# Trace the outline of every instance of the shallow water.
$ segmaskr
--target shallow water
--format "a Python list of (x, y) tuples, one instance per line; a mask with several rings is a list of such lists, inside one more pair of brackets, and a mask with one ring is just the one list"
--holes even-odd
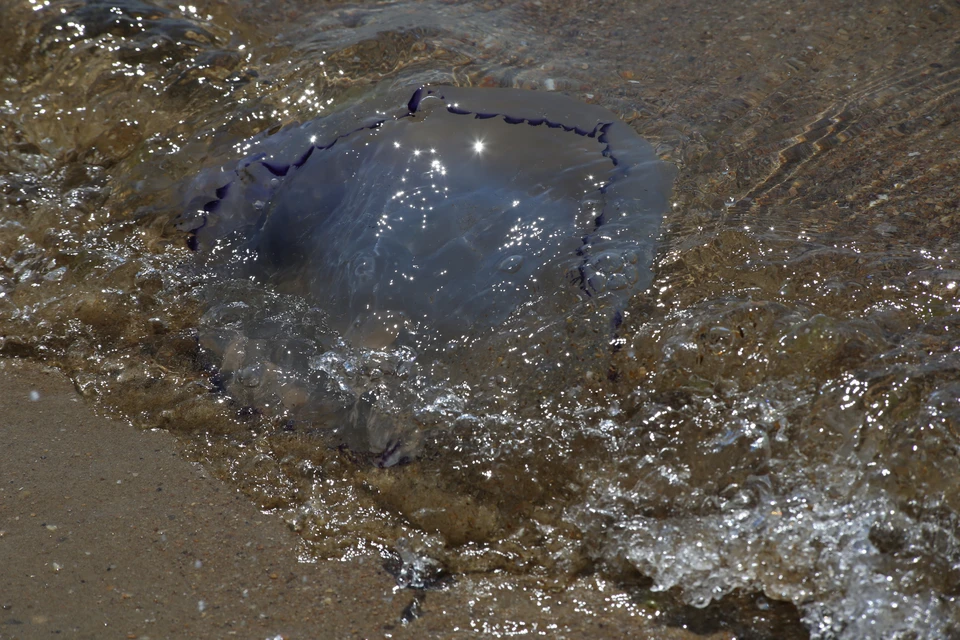
[[(588, 13), (573, 3), (326, 3), (321, 9), (292, 2), (197, 5), (2, 1), (0, 111), (0, 354), (48, 361), (71, 373), (80, 392), (144, 427), (168, 427), (193, 443), (197, 457), (290, 523), (316, 557), (380, 553), (404, 586), (437, 588), (475, 573), (555, 590), (593, 571), (619, 584), (638, 610), (693, 629), (729, 628), (742, 637), (952, 637), (960, 634), (960, 580), (958, 432), (960, 428), (960, 240), (957, 174), (960, 9), (953, 5), (833, 3), (591, 3)], [(330, 336), (324, 315), (296, 296), (254, 284), (216, 279), (199, 269), (175, 223), (195, 175), (242, 158), (236, 146), (254, 134), (342, 109), (379, 92), (422, 82), (560, 90), (618, 113), (679, 170), (650, 290), (631, 299), (614, 349), (603, 316), (569, 306), (562, 296), (464, 352), (420, 363), (411, 352), (351, 348)], [(366, 393), (368, 416), (387, 415), (400, 425), (412, 462), (381, 469), (377, 453), (395, 445), (343, 430), (345, 408)], [(246, 354), (269, 352), (270, 367), (228, 380), (209, 372), (224, 356), (197, 339), (220, 324), (238, 332)], [(328, 405), (309, 419), (288, 419), (298, 397), (283, 385), (283, 367), (314, 367)]]

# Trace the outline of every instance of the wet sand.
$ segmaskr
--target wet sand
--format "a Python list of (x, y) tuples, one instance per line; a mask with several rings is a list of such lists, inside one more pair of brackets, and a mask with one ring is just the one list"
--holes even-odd
[[(396, 590), (394, 578), (371, 557), (349, 561), (299, 562), (299, 539), (277, 516), (261, 513), (248, 499), (185, 458), (176, 437), (164, 431), (140, 431), (127, 424), (95, 415), (61, 372), (20, 360), (0, 360), (0, 483), (0, 563), (4, 567), (0, 604), (0, 639), (45, 637), (114, 638), (236, 637), (240, 638), (461, 637), (484, 635), (483, 629), (513, 627), (567, 638), (608, 637), (703, 638), (677, 629), (662, 629), (637, 616), (610, 587), (585, 580), (561, 595), (538, 597), (483, 578), (486, 596), (476, 594), (477, 581), (464, 580), (443, 591)], [(612, 604), (601, 615), (584, 615), (576, 601), (595, 600), (590, 609), (603, 611), (603, 599)], [(729, 638), (728, 632), (710, 637)]]
[(85, 637), (163, 638), (174, 637), (322, 637), (382, 634), (384, 621), (397, 620), (410, 597), (392, 597), (392, 578), (380, 568), (360, 562), (299, 563), (296, 538), (277, 517), (261, 514), (250, 502), (196, 465), (181, 458), (174, 436), (160, 432), (142, 432), (122, 423), (98, 417), (81, 401), (64, 375), (30, 364), (6, 360), (0, 373), (0, 402), (3, 482), (0, 491), (0, 554), (4, 568), (0, 638), (28, 638), (51, 634)]

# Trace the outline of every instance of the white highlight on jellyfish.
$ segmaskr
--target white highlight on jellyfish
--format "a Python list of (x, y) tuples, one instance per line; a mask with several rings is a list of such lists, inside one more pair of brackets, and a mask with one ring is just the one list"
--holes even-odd
[(483, 140), (474, 140), (473, 149), (476, 154), (480, 155), (484, 152), (485, 148), (485, 144)]

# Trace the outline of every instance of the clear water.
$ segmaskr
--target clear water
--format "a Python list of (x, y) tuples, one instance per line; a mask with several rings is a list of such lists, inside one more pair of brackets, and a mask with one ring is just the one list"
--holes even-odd
[[(0, 29), (0, 355), (44, 360), (63, 368), (98, 405), (147, 427), (166, 427), (192, 442), (196, 455), (262, 505), (286, 518), (316, 557), (381, 553), (408, 587), (439, 585), (478, 572), (557, 586), (594, 571), (691, 629), (711, 617), (746, 637), (939, 638), (960, 634), (958, 516), (960, 401), (960, 218), (958, 214), (958, 9), (952, 5), (821, 3), (592, 3), (587, 12), (572, 3), (432, 2), (302, 5), (291, 2), (198, 5), (3, 1)], [(239, 158), (238, 144), (256, 133), (332, 112), (390, 87), (422, 82), (560, 90), (618, 113), (679, 170), (651, 288), (631, 300), (615, 351), (601, 316), (569, 306), (561, 296), (465, 353), (420, 362), (408, 351), (351, 348), (330, 335), (323, 314), (296, 296), (254, 284), (222, 281), (198, 270), (176, 222), (195, 177)], [(369, 391), (369, 416), (385, 412), (401, 423), (415, 461), (382, 469), (372, 452), (391, 448), (343, 431), (346, 395)], [(284, 366), (314, 369), (330, 405), (307, 419), (288, 420), (298, 394), (284, 385)], [(271, 364), (224, 381), (208, 372), (229, 353)], [(219, 325), (235, 332), (219, 349), (198, 339)], [(384, 379), (405, 390), (378, 406)], [(758, 623), (771, 606), (784, 614)]]

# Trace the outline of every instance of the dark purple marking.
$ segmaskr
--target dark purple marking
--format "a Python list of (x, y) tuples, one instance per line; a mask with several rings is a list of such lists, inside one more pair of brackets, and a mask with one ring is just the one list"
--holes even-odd
[(424, 87), (419, 87), (413, 94), (408, 102), (407, 106), (408, 112), (415, 113), (419, 109), (420, 103), (423, 97), (424, 91)]
[(276, 176), (281, 177), (286, 176), (289, 170), (290, 165), (280, 165), (264, 161), (260, 163), (269, 171)]
[(300, 159), (293, 163), (293, 167), (299, 168), (305, 164), (312, 154), (316, 147), (311, 145), (306, 152), (302, 155)]

